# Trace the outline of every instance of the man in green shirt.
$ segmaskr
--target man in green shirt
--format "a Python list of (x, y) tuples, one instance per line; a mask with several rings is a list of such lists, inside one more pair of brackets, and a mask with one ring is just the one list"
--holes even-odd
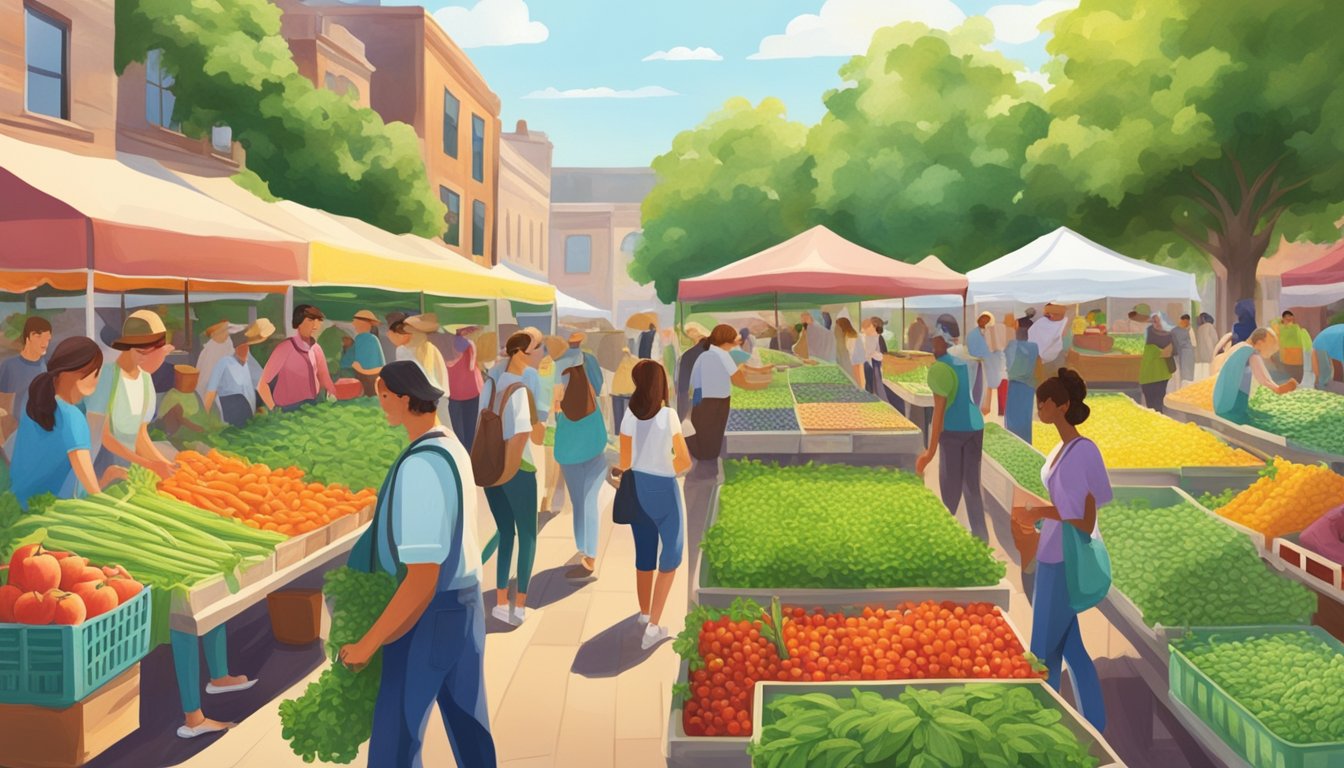
[(1283, 311), (1278, 333), (1280, 349), (1279, 354), (1280, 362), (1288, 376), (1299, 383), (1304, 380), (1305, 357), (1312, 350), (1312, 340), (1308, 332), (1297, 323), (1294, 314), (1290, 311)]
[(929, 430), (927, 450), (917, 459), (916, 470), (921, 475), (934, 458), (941, 453), (939, 468), (940, 497), (953, 516), (964, 499), (971, 532), (988, 542), (981, 490), (984, 421), (979, 408), (975, 405), (971, 395), (972, 375), (966, 362), (948, 353), (952, 343), (948, 330), (939, 328), (932, 338), (933, 353), (936, 361), (929, 370), (928, 383), (934, 395), (933, 417)]
[(204, 431), (206, 422), (204, 410), (195, 390), (200, 371), (192, 365), (174, 365), (174, 388), (164, 394), (158, 408), (160, 416), (159, 424), (170, 440), (176, 443), (179, 439), (193, 433), (200, 433)]

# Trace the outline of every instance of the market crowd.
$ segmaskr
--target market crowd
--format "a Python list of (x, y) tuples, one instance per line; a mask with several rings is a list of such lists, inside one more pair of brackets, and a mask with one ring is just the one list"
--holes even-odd
[[(363, 640), (340, 649), (341, 662), (359, 668), (383, 649), (382, 677), (369, 765), (407, 765), (419, 753), (425, 716), (438, 701), (460, 765), (494, 765), (483, 683), (485, 573), (475, 511), (480, 486), (499, 533), (490, 617), (515, 626), (526, 622), (540, 515), (557, 513), (569, 496), (575, 552), (567, 579), (596, 579), (602, 486), (616, 488), (609, 514), (633, 536), (641, 645), (648, 650), (671, 636), (663, 611), (687, 541), (680, 475), (717, 475), (734, 390), (766, 387), (775, 368), (761, 361), (763, 349), (787, 350), (806, 360), (835, 363), (861, 388), (889, 400), (882, 367), (893, 346), (932, 355), (927, 380), (934, 402), (927, 447), (915, 464), (921, 474), (937, 457), (941, 499), (953, 513), (964, 503), (973, 534), (988, 540), (981, 494), (983, 431), (995, 397), (1006, 428), (1030, 443), (1033, 422), (1058, 431), (1062, 440), (1041, 471), (1051, 504), (1013, 512), (1015, 534), (1033, 601), (1032, 647), (1057, 687), (1063, 663), (1070, 665), (1083, 714), (1100, 729), (1106, 724), (1099, 683), (1079, 632), (1075, 597), (1063, 575), (1066, 557), (1085, 557), (1095, 544), (1096, 510), (1112, 497), (1100, 451), (1077, 430), (1088, 417), (1087, 383), (1068, 363), (1075, 347), (1094, 348), (1111, 332), (1143, 334), (1139, 384), (1146, 405), (1161, 412), (1168, 388), (1217, 374), (1218, 414), (1242, 420), (1254, 388), (1283, 393), (1301, 385), (1336, 386), (1341, 365), (1286, 312), (1270, 327), (1259, 327), (1243, 305), (1232, 331), (1219, 335), (1208, 313), (1175, 321), (1140, 304), (1111, 327), (1101, 311), (1069, 319), (1065, 306), (1051, 303), (1016, 314), (981, 313), (964, 335), (954, 316), (917, 317), (898, 339), (882, 320), (804, 311), (796, 324), (753, 335), (751, 327), (685, 325), (681, 333), (642, 316), (595, 346), (583, 332), (560, 337), (528, 327), (493, 333), (472, 325), (443, 326), (434, 314), (356, 312), (340, 332), (340, 360), (329, 362), (321, 340), (328, 317), (315, 305), (294, 306), (286, 335), (267, 319), (210, 324), (195, 362), (172, 365), (171, 388), (161, 393), (154, 381), (174, 349), (162, 316), (146, 308), (129, 314), (109, 349), (81, 335), (53, 341), (51, 323), (36, 315), (24, 321), (17, 355), (0, 363), (0, 423), (14, 491), (22, 507), (43, 492), (65, 497), (96, 493), (137, 464), (166, 478), (176, 467), (151, 430), (178, 437), (224, 425), (243, 426), (260, 411), (291, 411), (329, 399), (376, 398), (391, 425), (406, 430), (409, 445), (388, 472), (370, 528), (350, 556), (350, 565), (402, 576), (395, 597)], [(204, 716), (199, 673), (202, 646), (209, 675), (207, 695), (246, 690), (257, 681), (229, 673), (224, 628), (199, 637), (173, 631), (172, 648), (185, 717), (178, 734), (186, 739), (231, 727)]]

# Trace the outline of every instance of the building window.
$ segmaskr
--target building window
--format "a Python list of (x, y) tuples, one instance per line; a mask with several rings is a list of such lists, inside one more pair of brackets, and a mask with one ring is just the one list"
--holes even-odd
[(68, 26), (63, 22), (30, 7), (25, 7), (25, 46), (26, 76), (25, 107), (28, 112), (69, 120), (67, 58)]
[(341, 95), (347, 95), (354, 101), (358, 101), (359, 97), (359, 91), (356, 85), (348, 77), (327, 72), (324, 77), (324, 87), (328, 90)]
[(478, 200), (473, 202), (472, 239), (471, 251), (474, 256), (484, 256), (485, 250), (486, 204), (482, 201)]
[(521, 227), (522, 223), (522, 215), (519, 215), (514, 222), (514, 241), (517, 245), (518, 250), (521, 252), (522, 248)]
[(445, 227), (443, 238), (448, 245), (460, 246), (460, 212), (461, 202), (460, 195), (447, 188), (440, 186), (440, 198), (447, 210), (444, 217)]
[(513, 249), (513, 242), (511, 222), (512, 222), (511, 214), (506, 212), (504, 232), (505, 232), (506, 241), (505, 256), (510, 257), (514, 256)]
[(176, 132), (180, 132), (180, 123), (173, 120), (175, 97), (171, 90), (175, 79), (163, 69), (162, 62), (162, 50), (156, 49), (148, 52), (146, 60), (146, 119), (150, 123)]
[(587, 274), (591, 272), (591, 262), (592, 240), (591, 235), (572, 235), (565, 238), (565, 273), (570, 274)]
[(633, 257), (635, 251), (639, 245), (642, 239), (642, 232), (633, 232), (626, 235), (623, 239), (620, 246), (620, 251), (628, 258)]
[(442, 140), (443, 152), (450, 157), (458, 158), (458, 127), (460, 108), (460, 101), (445, 88), (444, 93), (443, 118), (443, 131)]
[(224, 154), (230, 154), (232, 150), (232, 140), (231, 127), (224, 125), (212, 126), (211, 137), (211, 146), (216, 152)]
[(478, 182), (484, 182), (484, 156), (485, 122), (480, 116), (472, 115), (472, 176)]

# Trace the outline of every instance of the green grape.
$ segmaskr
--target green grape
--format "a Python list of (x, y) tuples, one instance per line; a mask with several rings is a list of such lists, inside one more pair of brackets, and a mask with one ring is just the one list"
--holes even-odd
[(720, 492), (720, 511), (702, 546), (719, 586), (747, 588), (830, 588), (841, 589), (986, 586), (996, 584), (1005, 575), (1006, 565), (993, 557), (993, 549), (960, 526), (935, 495), (915, 475), (894, 470), (833, 465), (787, 467), (740, 461), (727, 464), (727, 479)]
[(983, 450), (1007, 471), (1018, 485), (1042, 498), (1048, 497), (1048, 492), (1041, 480), (1041, 471), (1044, 465), (1044, 456), (1016, 436), (996, 423), (985, 423)]
[(1344, 397), (1330, 392), (1301, 389), (1280, 396), (1265, 388), (1258, 388), (1250, 402), (1250, 425), (1288, 438), (1310, 449), (1335, 454), (1344, 454)]

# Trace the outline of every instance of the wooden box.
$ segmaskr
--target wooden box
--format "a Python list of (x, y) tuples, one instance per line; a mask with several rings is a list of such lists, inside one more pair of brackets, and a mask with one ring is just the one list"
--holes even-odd
[(81, 701), (64, 709), (53, 709), (32, 705), (0, 705), (0, 763), (9, 768), (76, 768), (85, 764), (140, 727), (140, 664), (137, 663)]

